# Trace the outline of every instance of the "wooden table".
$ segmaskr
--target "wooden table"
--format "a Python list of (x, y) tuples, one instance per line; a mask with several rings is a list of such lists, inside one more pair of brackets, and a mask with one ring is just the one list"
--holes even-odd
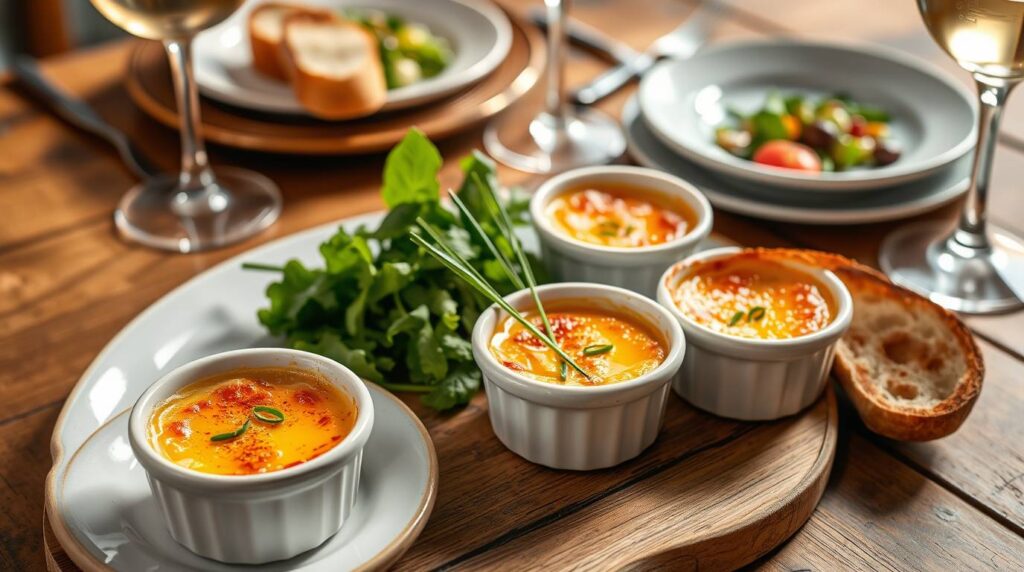
[[(165, 254), (121, 242), (112, 232), (111, 212), (119, 196), (134, 182), (110, 148), (70, 128), (7, 83), (0, 86), (0, 410), (0, 569), (27, 570), (44, 568), (41, 527), (44, 477), (51, 464), (48, 446), (52, 427), (66, 395), (97, 352), (134, 316), (179, 283), (234, 254), (301, 229), (382, 207), (377, 194), (382, 158), (281, 158), (213, 148), (214, 163), (252, 166), (274, 179), (283, 189), (286, 207), (281, 221), (261, 236), (226, 250), (187, 256)], [(967, 320), (980, 342), (988, 368), (984, 389), (973, 415), (956, 435), (930, 444), (902, 444), (878, 438), (868, 432), (848, 407), (842, 410), (839, 448), (829, 486), (816, 512), (798, 534), (754, 566), (767, 569), (1023, 569), (1024, 560), (1024, 313)], [(719, 0), (726, 10), (714, 40), (772, 35), (826, 38), (885, 44), (927, 58), (966, 83), (970, 80), (930, 42), (912, 2), (884, 0)], [(127, 44), (117, 43), (48, 60), (43, 69), (67, 90), (87, 99), (105, 118), (126, 131), (167, 170), (176, 168), (178, 137), (134, 109), (120, 83)], [(874, 264), (879, 240), (900, 223), (834, 228), (765, 222), (717, 212), (714, 231), (744, 244), (830, 249)], [(697, 1), (580, 0), (575, 7), (576, 16), (641, 48), (685, 18)], [(1011, 100), (996, 164), (990, 213), (998, 223), (1024, 234), (1024, 195), (1018, 187), (1024, 177), (1024, 104)], [(457, 158), (481, 143), (479, 129), (441, 143), (446, 159)], [(578, 53), (569, 65), (571, 83), (595, 75), (604, 64)], [(458, 419), (424, 418), (432, 432), (442, 432)], [(533, 185), (537, 180), (506, 170), (503, 181)], [(601, 106), (616, 114), (627, 97), (623, 92)], [(449, 161), (442, 177), (446, 184), (459, 179), (454, 162)], [(952, 220), (957, 209), (951, 206), (924, 217)]]

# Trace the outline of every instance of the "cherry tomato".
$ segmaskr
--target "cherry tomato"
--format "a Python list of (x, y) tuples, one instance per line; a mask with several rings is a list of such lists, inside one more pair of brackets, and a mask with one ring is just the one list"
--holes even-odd
[(821, 161), (817, 154), (810, 148), (805, 145), (785, 140), (773, 140), (765, 143), (757, 149), (753, 157), (753, 161), (761, 164), (784, 168), (815, 172), (821, 172)]

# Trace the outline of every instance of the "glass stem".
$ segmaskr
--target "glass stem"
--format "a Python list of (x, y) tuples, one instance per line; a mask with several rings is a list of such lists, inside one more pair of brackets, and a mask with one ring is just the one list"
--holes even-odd
[(566, 50), (566, 41), (565, 20), (570, 0), (545, 0), (547, 11), (548, 26), (547, 41), (548, 57), (546, 95), (546, 110), (548, 114), (561, 124), (565, 120), (564, 105), (564, 73)]
[(214, 184), (215, 179), (209, 164), (207, 154), (200, 130), (199, 99), (198, 92), (193, 73), (191, 46), (191, 39), (173, 39), (163, 41), (169, 57), (180, 123), (181, 153), (181, 169), (179, 177), (179, 186), (185, 196), (174, 197), (177, 203), (198, 198), (196, 194), (205, 192)]
[(975, 74), (975, 78), (979, 99), (979, 116), (976, 148), (972, 168), (971, 182), (961, 214), (958, 227), (950, 239), (962, 246), (975, 249), (987, 249), (989, 245), (986, 233), (986, 211), (989, 186), (994, 155), (998, 137), (998, 129), (1004, 104), (1009, 93), (1016, 83)]

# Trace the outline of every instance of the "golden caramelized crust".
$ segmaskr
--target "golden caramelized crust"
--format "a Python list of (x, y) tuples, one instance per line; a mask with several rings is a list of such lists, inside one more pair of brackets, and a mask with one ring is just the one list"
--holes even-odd
[(563, 233), (579, 241), (605, 246), (620, 247), (635, 247), (652, 246), (670, 242), (685, 235), (696, 226), (696, 214), (683, 200), (672, 200), (654, 191), (629, 185), (603, 184), (599, 186), (587, 185), (566, 191), (552, 199), (544, 209), (555, 227)]
[[(490, 351), (503, 366), (539, 381), (572, 385), (601, 385), (634, 379), (655, 369), (665, 360), (666, 346), (640, 320), (628, 316), (589, 309), (550, 307), (545, 304), (554, 337), (560, 347), (591, 375), (589, 381), (568, 367), (566, 381), (561, 380), (560, 362), (555, 353), (511, 317), (498, 325), (490, 344)], [(525, 316), (543, 332), (545, 328), (537, 313), (523, 312)]]

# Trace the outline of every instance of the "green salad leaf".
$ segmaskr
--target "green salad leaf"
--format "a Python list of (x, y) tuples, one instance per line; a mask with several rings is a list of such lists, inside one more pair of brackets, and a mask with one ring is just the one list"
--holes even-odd
[[(256, 263), (245, 265), (254, 270), (279, 272), (281, 277), (266, 288), (268, 305), (257, 312), (258, 318), (271, 334), (284, 337), (287, 346), (324, 355), (350, 368), (359, 376), (394, 391), (419, 392), (425, 405), (442, 411), (467, 403), (478, 390), (482, 379), (473, 359), (470, 333), (480, 313), (490, 303), (408, 238), (419, 217), (437, 228), (449, 245), (489, 278), (502, 295), (516, 290), (487, 240), (509, 261), (515, 261), (514, 251), (503, 234), (487, 188), (499, 189), (494, 163), (478, 152), (460, 162), (464, 178), (456, 194), (480, 224), (483, 236), (458, 211), (440, 203), (438, 175), (443, 162), (437, 149), (422, 132), (412, 129), (391, 152), (385, 163), (381, 195), (390, 210), (376, 228), (340, 229), (320, 246), (321, 267), (308, 267), (294, 259), (279, 267)], [(528, 203), (524, 195), (512, 191), (502, 202), (513, 223), (524, 223)], [(546, 278), (536, 259), (529, 255), (527, 261), (540, 283)]]

